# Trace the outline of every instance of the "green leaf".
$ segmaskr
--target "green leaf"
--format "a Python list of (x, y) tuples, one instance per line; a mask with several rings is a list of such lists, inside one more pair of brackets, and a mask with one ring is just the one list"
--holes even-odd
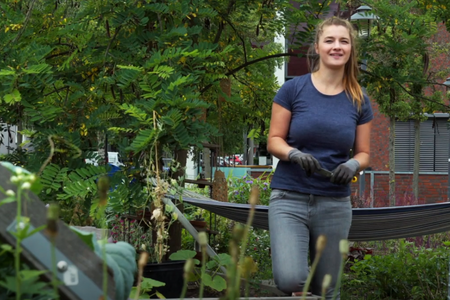
[(0, 201), (0, 206), (5, 205), (3, 204), (11, 203), (16, 201), (16, 198), (14, 197), (8, 197)]
[(77, 234), (80, 239), (87, 245), (88, 245), (91, 250), (95, 252), (96, 248), (94, 244), (95, 242), (95, 237), (94, 233), (86, 232), (78, 229), (72, 226), (70, 226), (70, 228), (73, 232)]
[(162, 282), (149, 278), (147, 278), (143, 277), (143, 280), (141, 284), (141, 288), (146, 291), (150, 291), (155, 287), (161, 287), (167, 285), (163, 282)]
[(216, 275), (217, 276), (212, 277), (208, 274), (204, 273), (202, 276), (203, 283), (207, 286), (208, 286), (218, 291), (222, 291), (222, 290), (226, 289), (227, 285), (225, 279), (220, 276)]
[(18, 169), (21, 169), (22, 172), (28, 174), (30, 174), (30, 172), (9, 162), (0, 162), (0, 166), (1, 165), (9, 170), (15, 174)]
[(46, 225), (43, 225), (39, 227), (34, 229), (34, 230), (27, 232), (26, 238), (27, 237), (32, 236), (34, 234), (46, 228)]
[[(137, 291), (137, 287), (132, 287), (132, 288), (130, 292), (129, 299), (135, 299), (136, 297)], [(146, 292), (145, 293), (142, 289), (141, 292), (138, 298), (139, 299), (148, 299), (149, 297), (149, 296)]]
[(170, 260), (186, 260), (190, 258), (194, 258), (196, 254), (196, 251), (190, 250), (180, 250), (176, 252), (171, 254), (169, 257)]
[(166, 299), (164, 295), (157, 291), (155, 293), (158, 298), (161, 299)]
[(21, 276), (23, 280), (28, 280), (33, 278), (37, 278), (42, 275), (48, 272), (49, 271), (43, 270), (21, 270), (20, 272), (20, 276)]
[(20, 93), (16, 88), (13, 92), (4, 96), (4, 100), (7, 104), (11, 104), (22, 101), (21, 100), (21, 96)]
[(5, 76), (14, 75), (15, 73), (15, 71), (13, 70), (7, 70), (3, 69), (1, 70), (0, 71), (0, 76)]

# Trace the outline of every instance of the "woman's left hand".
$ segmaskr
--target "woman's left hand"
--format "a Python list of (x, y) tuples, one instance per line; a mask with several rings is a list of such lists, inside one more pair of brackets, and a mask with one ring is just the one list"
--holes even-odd
[(333, 171), (333, 175), (330, 180), (334, 183), (339, 184), (349, 184), (358, 171), (360, 166), (359, 162), (355, 159), (351, 159), (346, 162), (340, 165)]

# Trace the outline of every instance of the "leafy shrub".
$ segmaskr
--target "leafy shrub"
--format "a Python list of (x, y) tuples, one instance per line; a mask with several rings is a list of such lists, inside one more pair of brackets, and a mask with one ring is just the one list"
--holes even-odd
[(440, 246), (435, 249), (415, 246), (413, 242), (409, 242), (403, 239), (399, 241), (397, 250), (385, 255), (366, 255), (363, 260), (355, 261), (350, 268), (350, 272), (345, 274), (343, 282), (343, 290), (359, 297), (364, 294), (367, 299), (396, 299), (400, 300), (404, 299), (413, 300), (445, 299), (447, 294), (447, 289), (449, 261), (449, 251), (450, 242), (444, 242), (444, 246)]
[(271, 177), (269, 173), (268, 176), (261, 176), (257, 178), (253, 178), (246, 175), (241, 178), (232, 177), (228, 179), (228, 201), (234, 203), (248, 203), (251, 191), (253, 186), (257, 186), (259, 188), (260, 196), (260, 205), (268, 205), (271, 191), (270, 186), (270, 179)]

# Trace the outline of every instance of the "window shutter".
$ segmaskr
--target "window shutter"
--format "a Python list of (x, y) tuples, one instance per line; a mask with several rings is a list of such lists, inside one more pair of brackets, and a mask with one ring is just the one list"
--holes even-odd
[[(450, 136), (449, 132), (447, 118), (432, 118), (420, 123), (420, 172), (448, 172), (448, 160), (450, 156), (449, 151), (449, 140)], [(396, 124), (395, 135), (396, 133), (395, 142), (396, 142), (395, 149), (396, 172), (413, 172), (414, 160), (414, 120), (404, 122), (397, 121)], [(433, 128), (434, 119), (435, 123)]]
[(434, 172), (434, 158), (435, 140), (433, 124), (433, 119), (429, 119), (421, 123), (420, 128), (420, 172)]
[(414, 123), (409, 121), (405, 122), (397, 121), (395, 125), (395, 168), (396, 172), (407, 172), (413, 170), (414, 138)]
[(440, 172), (448, 172), (449, 144), (449, 137), (448, 122), (446, 118), (438, 118), (436, 124), (437, 122), (436, 139), (435, 164), (435, 170), (433, 171)]

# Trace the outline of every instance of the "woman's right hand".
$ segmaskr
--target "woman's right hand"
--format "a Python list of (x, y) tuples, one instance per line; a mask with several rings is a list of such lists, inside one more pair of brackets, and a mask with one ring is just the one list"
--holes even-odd
[(306, 153), (304, 153), (299, 150), (294, 148), (294, 149), (290, 150), (288, 156), (290, 161), (299, 164), (305, 171), (308, 177), (309, 176), (321, 168), (320, 163), (315, 159), (313, 155)]

